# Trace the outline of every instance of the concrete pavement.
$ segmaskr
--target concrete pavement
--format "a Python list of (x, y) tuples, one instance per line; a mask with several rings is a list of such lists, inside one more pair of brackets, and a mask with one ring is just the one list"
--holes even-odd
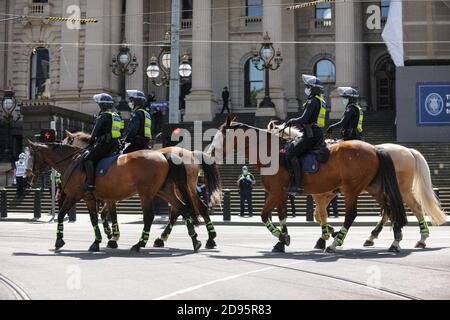
[[(217, 248), (213, 250), (202, 249), (194, 254), (185, 226), (176, 226), (165, 248), (151, 248), (152, 241), (162, 233), (162, 224), (154, 225), (151, 231), (149, 246), (137, 254), (130, 254), (129, 249), (139, 238), (142, 227), (139, 216), (119, 216), (122, 236), (117, 250), (105, 249), (106, 241), (102, 242), (102, 252), (92, 253), (86, 251), (93, 240), (93, 233), (87, 216), (80, 216), (75, 224), (65, 224), (65, 246), (59, 254), (53, 251), (56, 225), (52, 223), (0, 221), (0, 299), (238, 299), (450, 299), (450, 227), (432, 227), (427, 249), (413, 249), (420, 235), (416, 226), (405, 227), (401, 253), (395, 254), (386, 251), (393, 239), (392, 232), (386, 227), (373, 248), (363, 248), (363, 243), (372, 228), (357, 226), (350, 230), (343, 248), (334, 256), (312, 249), (320, 233), (320, 227), (293, 227), (289, 229), (292, 241), (285, 254), (274, 254), (271, 250), (276, 241), (263, 226), (217, 225)], [(197, 228), (200, 240), (205, 244), (207, 236), (204, 225)]]

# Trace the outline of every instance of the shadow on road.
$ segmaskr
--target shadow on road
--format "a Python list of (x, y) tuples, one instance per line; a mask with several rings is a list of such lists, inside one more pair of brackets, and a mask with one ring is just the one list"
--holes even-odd
[(173, 257), (189, 256), (196, 253), (192, 250), (188, 250), (171, 248), (157, 249), (152, 249), (141, 249), (139, 253), (132, 252), (128, 249), (105, 249), (99, 252), (94, 252), (74, 250), (61, 250), (57, 252), (50, 250), (48, 254), (44, 254), (25, 252), (14, 252), (12, 256), (23, 257), (67, 257), (76, 258), (84, 260), (99, 260), (117, 257), (120, 258), (150, 258)]

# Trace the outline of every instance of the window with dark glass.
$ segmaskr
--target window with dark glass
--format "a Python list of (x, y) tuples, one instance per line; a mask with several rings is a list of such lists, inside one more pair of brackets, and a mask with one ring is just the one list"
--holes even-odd
[(32, 53), (31, 60), (31, 66), (30, 89), (30, 99), (44, 99), (50, 97), (50, 60), (49, 53), (48, 49), (44, 48), (35, 48)]
[(381, 17), (382, 17), (386, 18), (388, 15), (390, 4), (390, 0), (381, 0), (380, 5), (381, 13)]
[(262, 0), (247, 0), (246, 3), (246, 16), (251, 17), (258, 17), (262, 16)]
[(322, 82), (327, 83), (334, 83), (336, 78), (336, 75), (335, 66), (333, 62), (327, 59), (320, 59), (316, 64), (314, 68), (314, 72), (315, 76), (319, 78)]
[[(257, 94), (264, 90), (264, 79), (263, 72), (257, 69), (252, 62), (252, 59), (249, 59), (245, 65), (245, 91), (244, 93), (245, 107), (257, 107)], [(258, 67), (262, 67), (261, 63)]]
[(182, 3), (182, 19), (192, 19), (193, 15), (193, 0), (183, 0)]

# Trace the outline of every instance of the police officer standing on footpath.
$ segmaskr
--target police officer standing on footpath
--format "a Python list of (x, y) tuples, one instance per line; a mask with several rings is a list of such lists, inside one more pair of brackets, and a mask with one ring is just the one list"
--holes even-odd
[(255, 179), (253, 175), (249, 172), (247, 167), (243, 165), (242, 173), (237, 182), (239, 186), (240, 196), (240, 216), (243, 217), (244, 215), (245, 201), (247, 201), (248, 208), (250, 218), (253, 214), (252, 195), (253, 186), (255, 183)]
[(124, 133), (125, 138), (125, 142), (130, 143), (123, 152), (124, 154), (144, 149), (148, 149), (150, 145), (152, 120), (149, 112), (145, 110), (146, 99), (144, 93), (138, 90), (126, 90), (130, 101), (130, 108), (134, 111), (130, 122)]
[(342, 136), (343, 140), (362, 140), (362, 135), (363, 112), (357, 101), (359, 95), (357, 90), (351, 87), (337, 87), (338, 91), (341, 97), (343, 97), (343, 103), (346, 108), (342, 118), (340, 121), (330, 126), (327, 130), (327, 134), (331, 134), (333, 129), (337, 127), (342, 127)]

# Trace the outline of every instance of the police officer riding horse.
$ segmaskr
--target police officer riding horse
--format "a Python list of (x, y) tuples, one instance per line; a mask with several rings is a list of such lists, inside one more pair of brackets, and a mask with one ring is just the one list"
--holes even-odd
[(301, 75), (305, 84), (305, 93), (308, 99), (304, 104), (304, 111), (301, 117), (291, 119), (286, 122), (286, 126), (296, 126), (302, 130), (303, 135), (297, 138), (290, 146), (287, 152), (287, 158), (291, 171), (291, 182), (287, 192), (293, 194), (297, 193), (298, 189), (301, 185), (301, 167), (299, 158), (323, 142), (323, 133), (321, 129), (325, 127), (326, 103), (323, 97), (323, 84), (317, 77), (309, 75)]
[(123, 129), (123, 123), (121, 118), (113, 109), (114, 99), (108, 94), (102, 93), (94, 96), (93, 98), (100, 108), (100, 113), (96, 119), (87, 150), (88, 150), (83, 159), (83, 163), (86, 173), (86, 182), (83, 188), (83, 192), (92, 193), (95, 191), (95, 167), (100, 160), (105, 157), (118, 151), (119, 145), (119, 139), (121, 136), (121, 129)]
[(340, 121), (328, 127), (327, 131), (326, 129), (327, 134), (331, 134), (333, 129), (337, 127), (342, 127), (342, 136), (343, 140), (362, 140), (362, 133), (363, 113), (362, 109), (358, 103), (359, 94), (357, 90), (351, 87), (337, 87), (340, 96), (344, 98), (343, 103), (346, 108), (342, 118)]
[(125, 138), (125, 142), (129, 144), (123, 152), (125, 154), (144, 149), (148, 149), (150, 147), (152, 119), (150, 114), (145, 108), (146, 99), (144, 93), (138, 90), (126, 90), (130, 101), (130, 107), (133, 111), (133, 116), (124, 134)]

